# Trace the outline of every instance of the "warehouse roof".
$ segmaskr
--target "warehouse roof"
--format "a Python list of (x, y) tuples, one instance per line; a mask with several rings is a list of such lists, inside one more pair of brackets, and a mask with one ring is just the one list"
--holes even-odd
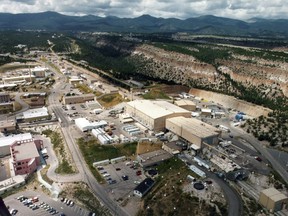
[(174, 156), (164, 150), (160, 149), (162, 150), (157, 150), (155, 151), (142, 154), (138, 155), (139, 159), (141, 160), (140, 162), (143, 167), (146, 167), (151, 166), (158, 163), (158, 162), (162, 162)]
[(178, 106), (185, 106), (190, 105), (191, 106), (195, 106), (195, 103), (193, 101), (189, 100), (176, 100), (174, 103)]
[(286, 196), (275, 188), (273, 187), (271, 188), (269, 188), (262, 191), (263, 195), (264, 194), (275, 202), (285, 199), (287, 199), (287, 196)]
[(173, 104), (166, 101), (161, 101), (141, 100), (136, 100), (134, 101), (128, 102), (127, 104), (145, 114), (151, 117), (151, 118), (156, 119), (165, 116), (175, 113), (190, 113), (190, 112)]
[(46, 117), (50, 114), (48, 114), (48, 109), (46, 107), (42, 107), (42, 108), (31, 109), (24, 112), (23, 113), (23, 118), (26, 119), (41, 117)]
[(169, 121), (172, 123), (188, 130), (196, 136), (203, 138), (212, 136), (217, 135), (220, 133), (218, 129), (208, 124), (196, 119), (192, 118), (186, 118), (181, 116), (179, 117), (175, 117), (167, 119), (166, 122)]

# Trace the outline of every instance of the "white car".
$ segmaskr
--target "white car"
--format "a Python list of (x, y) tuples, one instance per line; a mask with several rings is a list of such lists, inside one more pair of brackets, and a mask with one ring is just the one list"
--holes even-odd
[(105, 173), (104, 175), (103, 173), (103, 177), (109, 177), (111, 175), (109, 173)]

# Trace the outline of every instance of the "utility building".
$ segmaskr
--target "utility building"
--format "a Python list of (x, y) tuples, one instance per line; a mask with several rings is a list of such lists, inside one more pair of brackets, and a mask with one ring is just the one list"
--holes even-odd
[(188, 100), (182, 99), (184, 100), (177, 100), (173, 103), (176, 105), (184, 109), (191, 111), (195, 111), (196, 109), (196, 105), (193, 101), (189, 100)]
[(282, 193), (276, 189), (274, 188), (269, 188), (262, 191), (261, 191), (259, 199), (259, 203), (270, 211), (273, 212), (282, 210), (288, 203), (288, 198)]
[(218, 139), (221, 133), (221, 131), (214, 127), (199, 120), (192, 118), (187, 118), (180, 116), (181, 117), (176, 117), (167, 119), (166, 122), (166, 128), (175, 134), (183, 138), (189, 142), (193, 144), (196, 149), (195, 150), (199, 149), (202, 147), (202, 143), (204, 142), (211, 145), (216, 144), (218, 143)]
[(191, 113), (188, 111), (166, 101), (160, 101), (140, 100), (137, 100), (126, 103), (126, 113), (127, 113), (134, 119), (143, 125), (147, 128), (151, 130), (158, 131), (165, 129), (165, 123), (166, 119), (179, 116), (183, 116), (188, 118), (191, 117)]

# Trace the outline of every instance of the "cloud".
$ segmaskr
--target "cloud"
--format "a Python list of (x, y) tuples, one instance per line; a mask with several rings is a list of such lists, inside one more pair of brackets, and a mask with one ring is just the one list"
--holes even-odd
[(22, 13), (50, 11), (54, 11), (71, 15), (84, 15), (88, 14), (106, 16), (133, 17), (140, 16), (144, 14), (149, 14), (153, 16), (167, 18), (173, 17), (183, 19), (203, 15), (212, 15), (240, 19), (248, 19), (253, 17), (268, 18), (288, 18), (288, 5), (285, 0), (232, 0), (149, 0), (67, 0), (1, 0), (0, 8), (0, 12)]

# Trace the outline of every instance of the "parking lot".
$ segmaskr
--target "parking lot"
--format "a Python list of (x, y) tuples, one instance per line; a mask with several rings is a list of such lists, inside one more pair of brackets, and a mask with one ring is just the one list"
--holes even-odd
[[(126, 165), (127, 161), (123, 161), (125, 162), (119, 162), (115, 164), (111, 164), (103, 166), (103, 170), (99, 170), (99, 172), (103, 174), (101, 175), (108, 174), (110, 176), (105, 178), (111, 178), (111, 180), (116, 180), (116, 183), (111, 184), (107, 183), (106, 187), (105, 185), (107, 191), (117, 200), (120, 198), (124, 199), (124, 198), (132, 192), (137, 185), (138, 184), (145, 179), (142, 168), (137, 166), (133, 166), (133, 161), (127, 163), (130, 163)], [(128, 179), (126, 180), (123, 179), (122, 176), (128, 176)], [(136, 173), (137, 171), (141, 171), (141, 175), (137, 175)]]
[(39, 201), (34, 203), (39, 206), (41, 202), (44, 202), (57, 211), (58, 213), (53, 215), (60, 215), (60, 213), (64, 213), (66, 215), (72, 216), (76, 215), (83, 216), (87, 216), (89, 213), (89, 211), (78, 206), (74, 204), (73, 206), (68, 206), (62, 202), (59, 199), (56, 201), (53, 199), (42, 193), (31, 191), (24, 191), (26, 192), (22, 192), (15, 194), (14, 194), (4, 199), (5, 205), (9, 206), (9, 210), (14, 209), (18, 210), (17, 216), (37, 216), (41, 215), (42, 216), (47, 216), (52, 214), (50, 213), (42, 207), (40, 207), (37, 209), (33, 210), (30, 208), (26, 206), (19, 200), (16, 198), (22, 195), (25, 196), (29, 198), (32, 198), (36, 196), (39, 198)]

